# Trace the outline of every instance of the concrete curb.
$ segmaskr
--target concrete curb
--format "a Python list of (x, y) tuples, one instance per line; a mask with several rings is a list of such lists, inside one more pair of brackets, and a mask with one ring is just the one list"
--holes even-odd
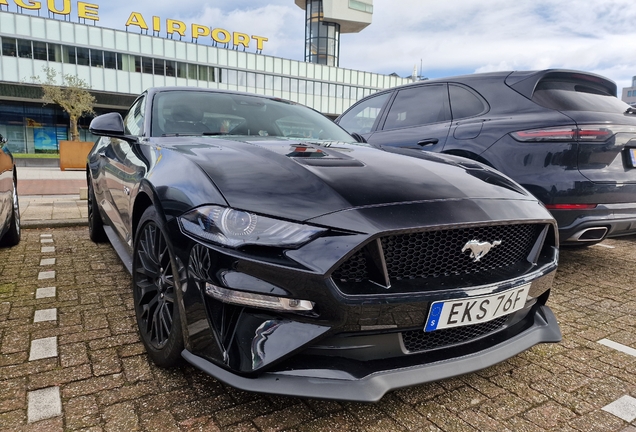
[(45, 167), (51, 168), (52, 167), (59, 167), (59, 159), (55, 158), (45, 158), (41, 159), (37, 158), (14, 158), (15, 165), (18, 167), (34, 167), (38, 168)]
[(51, 219), (49, 220), (27, 220), (29, 221), (22, 220), (20, 225), (22, 229), (41, 228), (57, 228), (64, 227), (87, 226), (89, 221), (86, 219)]

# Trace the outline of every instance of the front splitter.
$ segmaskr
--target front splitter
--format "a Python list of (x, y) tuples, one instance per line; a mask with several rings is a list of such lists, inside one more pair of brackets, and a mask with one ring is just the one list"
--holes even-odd
[(531, 327), (519, 334), (491, 348), (475, 353), (442, 361), (409, 367), (377, 372), (360, 379), (344, 379), (298, 376), (273, 372), (264, 373), (254, 378), (250, 378), (237, 375), (185, 350), (181, 353), (184, 359), (202, 371), (229, 385), (246, 391), (299, 397), (364, 402), (377, 402), (389, 391), (397, 389), (440, 380), (477, 371), (499, 363), (524, 351), (539, 343), (553, 343), (561, 341), (561, 332), (553, 312), (546, 306), (541, 306)]

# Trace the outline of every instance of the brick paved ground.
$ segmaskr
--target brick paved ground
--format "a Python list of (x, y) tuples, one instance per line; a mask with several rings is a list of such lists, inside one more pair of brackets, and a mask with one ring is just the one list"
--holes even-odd
[(17, 167), (18, 181), (18, 192), (21, 197), (36, 195), (40, 196), (45, 195), (79, 195), (79, 189), (86, 186), (86, 174), (85, 170), (72, 170), (62, 171), (57, 167)]
[[(589, 249), (563, 251), (550, 305), (557, 314), (565, 337), (561, 344), (539, 346), (499, 365), (474, 374), (390, 393), (378, 404), (346, 403), (256, 395), (229, 388), (189, 366), (163, 371), (149, 363), (135, 329), (129, 277), (110, 246), (90, 243), (85, 227), (41, 230), (25, 230), (20, 245), (11, 249), (0, 249), (0, 430), (56, 431), (60, 430), (239, 431), (267, 431), (284, 430), (313, 431), (350, 430), (373, 431), (429, 430), (434, 431), (636, 431), (636, 426), (602, 409), (625, 395), (636, 396), (636, 357), (597, 343), (603, 338), (636, 349), (636, 288), (636, 237), (607, 241)], [(61, 415), (27, 424), (28, 395), (45, 388), (61, 397)], [(57, 350), (52, 357), (29, 361), (31, 341), (56, 337)], [(34, 312), (56, 308), (55, 320), (34, 323)], [(55, 287), (55, 297), (36, 298), (36, 289)], [(39, 296), (50, 294), (50, 290), (38, 291)], [(50, 312), (40, 312), (39, 317), (51, 316)], [(622, 412), (631, 417), (629, 405)], [(57, 408), (54, 403), (48, 407), (53, 413)], [(40, 235), (53, 234), (50, 239)]]
[(57, 195), (62, 194), (79, 195), (79, 189), (86, 186), (86, 180), (60, 179), (62, 180), (52, 180), (44, 182), (40, 180), (20, 180), (18, 183), (18, 192), (20, 196), (39, 195)]

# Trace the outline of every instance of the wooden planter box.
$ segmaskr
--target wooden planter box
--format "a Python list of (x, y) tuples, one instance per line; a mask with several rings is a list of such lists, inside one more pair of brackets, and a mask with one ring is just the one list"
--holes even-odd
[(94, 144), (93, 142), (65, 141), (60, 141), (59, 148), (59, 160), (60, 170), (73, 169), (85, 169), (86, 165), (87, 156)]

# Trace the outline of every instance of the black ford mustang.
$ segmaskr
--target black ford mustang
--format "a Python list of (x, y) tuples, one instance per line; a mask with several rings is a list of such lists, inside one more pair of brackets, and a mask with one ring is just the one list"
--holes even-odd
[(384, 152), (358, 142), (319, 113), (288, 101), (244, 94), (188, 88), (150, 88), (136, 100), (123, 120), (117, 112), (100, 116), (91, 122), (91, 132), (102, 136), (89, 155), (87, 169), (89, 193), (89, 234), (94, 241), (109, 239), (132, 274), (134, 303), (141, 337), (153, 362), (168, 367), (182, 358), (227, 384), (250, 391), (347, 400), (376, 401), (388, 390), (467, 373), (492, 365), (542, 342), (558, 342), (561, 337), (559, 327), (546, 303), (557, 264), (558, 236), (554, 219), (538, 201), (515, 183), (482, 164), (458, 157), (425, 153), (418, 158)]

